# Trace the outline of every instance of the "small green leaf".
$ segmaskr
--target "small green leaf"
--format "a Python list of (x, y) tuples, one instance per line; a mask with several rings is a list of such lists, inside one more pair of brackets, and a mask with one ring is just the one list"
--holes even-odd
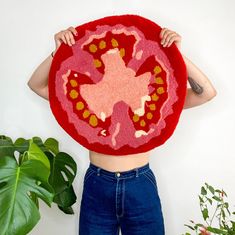
[(202, 186), (201, 189), (201, 193), (202, 195), (206, 195), (207, 193), (206, 189)]
[(207, 199), (209, 202), (211, 206), (213, 202), (212, 199), (208, 198)]
[(221, 229), (209, 227), (207, 227), (207, 231), (212, 232), (216, 234), (218, 234), (223, 235), (223, 234), (227, 235), (227, 231)]
[(220, 202), (222, 200), (220, 198), (214, 195), (212, 198), (215, 199), (215, 200)]
[(192, 226), (185, 224), (183, 225), (185, 226), (191, 229), (191, 230), (195, 230)]
[(203, 224), (199, 223), (195, 224), (198, 226), (196, 227), (205, 227)]
[(211, 193), (214, 194), (215, 192), (214, 188), (211, 186), (208, 187)]
[(199, 199), (201, 203), (204, 203), (203, 199), (199, 194)]
[(227, 195), (225, 191), (223, 189), (222, 192), (227, 198)]
[(203, 217), (205, 221), (207, 218), (209, 218), (208, 213), (208, 209), (206, 208), (205, 207), (202, 211)]

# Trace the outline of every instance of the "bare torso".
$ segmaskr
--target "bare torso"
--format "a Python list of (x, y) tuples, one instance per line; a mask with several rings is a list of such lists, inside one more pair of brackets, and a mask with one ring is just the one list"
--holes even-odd
[(98, 153), (93, 151), (89, 151), (89, 154), (90, 162), (97, 166), (98, 166), (106, 170), (113, 172), (120, 171), (118, 172), (130, 170), (144, 165), (148, 163), (149, 161), (149, 156), (151, 151), (136, 154), (126, 155), (120, 156), (122, 155), (109, 155)]

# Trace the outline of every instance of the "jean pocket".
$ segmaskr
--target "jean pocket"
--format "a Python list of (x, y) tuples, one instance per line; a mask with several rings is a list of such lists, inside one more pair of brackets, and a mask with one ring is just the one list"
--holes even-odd
[(91, 176), (96, 172), (90, 168), (88, 168), (85, 174), (84, 179), (84, 185), (90, 177)]
[(143, 173), (143, 174), (148, 181), (153, 185), (157, 192), (158, 192), (157, 181), (156, 183), (156, 178), (152, 170), (150, 168), (149, 170)]

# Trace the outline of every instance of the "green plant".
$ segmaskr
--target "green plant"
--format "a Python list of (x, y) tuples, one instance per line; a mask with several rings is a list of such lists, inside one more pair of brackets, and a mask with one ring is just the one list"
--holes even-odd
[[(216, 189), (207, 183), (205, 183), (201, 188), (200, 196), (198, 194), (200, 204), (200, 208), (204, 222), (205, 223), (196, 223), (192, 220), (190, 220), (191, 224), (190, 225), (186, 224), (184, 225), (186, 226), (195, 232), (195, 234), (204, 235), (216, 234), (227, 235), (235, 235), (235, 222), (229, 217), (235, 214), (235, 212), (230, 213), (228, 202), (224, 201), (227, 196), (226, 192), (222, 189)], [(185, 235), (192, 235), (189, 233), (185, 233)], [(214, 225), (217, 221), (217, 226)], [(215, 222), (215, 217), (217, 219)]]
[(77, 172), (77, 167), (76, 163), (71, 156), (64, 152), (59, 151), (58, 141), (53, 138), (49, 138), (43, 143), (40, 137), (34, 137), (31, 139), (18, 138), (14, 143), (10, 138), (4, 135), (0, 135), (0, 235), (26, 235), (36, 225), (40, 218), (39, 207), (39, 202), (38, 198), (42, 199), (50, 208), (52, 202), (56, 203), (59, 209), (68, 214), (74, 214), (73, 210), (71, 206), (76, 202), (76, 196), (72, 184)]

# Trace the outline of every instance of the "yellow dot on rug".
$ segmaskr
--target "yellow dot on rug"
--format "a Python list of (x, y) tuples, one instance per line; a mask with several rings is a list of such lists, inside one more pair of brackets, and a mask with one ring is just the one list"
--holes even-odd
[(111, 42), (113, 47), (118, 47), (118, 45), (119, 45), (117, 40), (113, 38), (112, 38)]
[(156, 105), (154, 104), (150, 104), (149, 107), (150, 110), (156, 110)]
[(137, 122), (139, 120), (139, 116), (136, 114), (134, 114), (132, 118), (134, 122)]
[(142, 126), (142, 127), (146, 125), (146, 122), (142, 119), (140, 122), (140, 126)]
[(97, 46), (95, 44), (91, 44), (89, 47), (89, 51), (93, 53), (95, 53), (97, 50)]
[(84, 105), (82, 101), (80, 101), (76, 103), (76, 109), (78, 110), (82, 110), (84, 107)]
[(72, 99), (76, 99), (78, 96), (78, 92), (76, 90), (72, 89), (69, 94)]
[(161, 72), (162, 70), (160, 66), (155, 66), (154, 71), (155, 74), (157, 74)]
[(104, 49), (106, 46), (106, 42), (103, 40), (102, 39), (99, 43), (99, 47), (100, 49)]
[(92, 126), (97, 126), (98, 124), (98, 122), (97, 117), (93, 114), (92, 114), (89, 119), (89, 124)]
[(160, 77), (155, 77), (155, 82), (158, 84), (163, 84), (164, 83), (162, 78)]
[(165, 92), (163, 87), (159, 87), (158, 89), (157, 87), (157, 93), (160, 94), (164, 93)]
[(76, 80), (72, 79), (71, 78), (70, 83), (72, 87), (76, 87), (78, 85)]
[(102, 66), (102, 63), (99, 59), (95, 59), (94, 62), (94, 66), (97, 68)]
[(125, 56), (125, 50), (126, 49), (122, 48), (120, 50), (120, 56), (123, 57)]
[(147, 119), (152, 119), (153, 115), (151, 112), (148, 112), (146, 115)]
[(153, 101), (157, 101), (159, 98), (159, 97), (155, 92), (154, 95), (153, 93), (151, 97)]
[(90, 114), (89, 110), (84, 110), (83, 114), (83, 118), (87, 118)]

